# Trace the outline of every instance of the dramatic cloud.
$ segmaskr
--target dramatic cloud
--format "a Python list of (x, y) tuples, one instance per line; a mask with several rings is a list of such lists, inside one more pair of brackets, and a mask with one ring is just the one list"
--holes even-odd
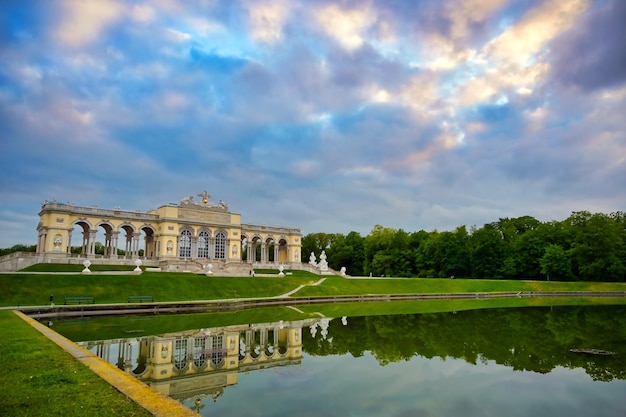
[(626, 210), (626, 24), (626, 3), (618, 0), (546, 0), (306, 1), (125, 1), (108, 0), (3, 2), (0, 6), (0, 247), (35, 242), (40, 202), (54, 198), (79, 205), (148, 210), (206, 189), (249, 222), (300, 226), (303, 232), (369, 232), (375, 224), (409, 230), (450, 230), (459, 225), (479, 225), (505, 217), (532, 215), (542, 220), (563, 219), (573, 210), (610, 211)]

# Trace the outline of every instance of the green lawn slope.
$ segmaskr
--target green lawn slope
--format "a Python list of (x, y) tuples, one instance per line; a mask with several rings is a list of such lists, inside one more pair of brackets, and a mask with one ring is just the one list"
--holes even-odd
[(0, 311), (0, 326), (3, 330), (3, 335), (0, 339), (0, 366), (3, 370), (3, 376), (0, 380), (0, 415), (16, 417), (55, 416), (90, 416), (94, 417), (151, 416), (152, 414), (130, 400), (70, 355), (10, 311)]

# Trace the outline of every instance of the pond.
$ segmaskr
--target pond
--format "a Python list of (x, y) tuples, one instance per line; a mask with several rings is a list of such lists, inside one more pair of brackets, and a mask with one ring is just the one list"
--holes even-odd
[[(77, 320), (54, 322), (54, 328), (118, 367), (135, 376), (156, 390), (171, 396), (203, 415), (310, 416), (625, 416), (626, 409), (626, 305), (608, 306), (569, 306), (481, 309), (435, 313), (326, 317), (286, 308), (284, 321), (276, 310), (267, 314), (271, 321), (262, 321), (263, 311), (257, 312), (255, 322), (242, 322), (231, 314)], [(155, 326), (164, 331), (144, 336), (145, 329)], [(170, 331), (176, 321), (187, 328)], [(105, 338), (94, 337), (94, 329), (104, 334)], [(300, 319), (293, 318), (299, 311), (304, 317)]]

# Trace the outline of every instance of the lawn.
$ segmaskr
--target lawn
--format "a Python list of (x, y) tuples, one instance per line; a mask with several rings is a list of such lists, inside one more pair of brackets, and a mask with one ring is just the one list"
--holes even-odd
[[(64, 297), (92, 296), (97, 304), (126, 303), (129, 295), (151, 295), (155, 302), (179, 302), (201, 300), (274, 297), (295, 289), (301, 285), (306, 285), (291, 297), (299, 297), (381, 294), (481, 293), (500, 292), (558, 292), (565, 291), (588, 292), (626, 292), (626, 283), (518, 281), (471, 279), (431, 279), (417, 278), (395, 279), (351, 279), (335, 276), (322, 276), (300, 271), (292, 275), (265, 277), (220, 277), (201, 274), (166, 272), (145, 272), (139, 275), (91, 274), (43, 274), (39, 273), (9, 274), (0, 274), (0, 306), (45, 306), (53, 294), (56, 304), (64, 304)], [(326, 278), (322, 285), (310, 286), (321, 278)]]
[(97, 304), (126, 303), (129, 295), (152, 295), (155, 302), (175, 302), (197, 300), (210, 300), (236, 298), (272, 297), (286, 293), (302, 285), (314, 282), (320, 278), (312, 273), (281, 277), (218, 277), (201, 274), (160, 272), (145, 272), (139, 275), (73, 274), (0, 274), (0, 306), (40, 306), (48, 304), (52, 294), (56, 304), (64, 304), (64, 297), (93, 296)]
[(3, 330), (3, 335), (0, 341), (0, 366), (3, 370), (3, 376), (0, 380), (0, 414), (13, 417), (60, 416), (100, 416), (104, 417), (133, 416), (151, 416), (151, 414), (119, 392), (85, 366), (10, 311), (0, 311), (0, 326)]
[(340, 277), (332, 276), (326, 279), (322, 285), (316, 286), (308, 286), (297, 292), (294, 296), (301, 297), (351, 295), (382, 294), (431, 294), (512, 292), (561, 292), (565, 291), (586, 292), (602, 292), (606, 291), (613, 292), (626, 292), (626, 283), (574, 282), (498, 280), (476, 279), (448, 279), (426, 278), (396, 279), (348, 279)]

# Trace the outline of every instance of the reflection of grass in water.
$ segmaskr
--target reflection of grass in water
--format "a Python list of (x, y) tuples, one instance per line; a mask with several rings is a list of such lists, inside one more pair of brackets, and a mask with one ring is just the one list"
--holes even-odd
[(192, 329), (221, 327), (223, 326), (298, 320), (323, 316), (330, 318), (384, 315), (445, 312), (492, 308), (543, 306), (626, 304), (626, 298), (581, 298), (555, 297), (553, 298), (518, 298), (496, 299), (446, 300), (397, 301), (389, 302), (360, 302), (333, 304), (298, 305), (296, 310), (286, 307), (272, 307), (249, 310), (222, 312), (149, 316), (113, 317), (96, 317), (81, 321), (71, 320), (54, 321), (53, 329), (74, 341), (100, 340), (170, 333)]
[(0, 311), (0, 327), (4, 330), (0, 346), (0, 366), (5, 372), (4, 377), (0, 379), (0, 409), (3, 416), (67, 416), (78, 415), (101, 416), (150, 416), (151, 414), (133, 402), (53, 343), (10, 311)]
[(192, 329), (211, 328), (234, 325), (299, 320), (318, 316), (311, 313), (303, 314), (286, 307), (272, 307), (259, 309), (224, 312), (184, 314), (170, 314), (150, 316), (112, 317), (94, 317), (79, 325), (71, 324), (74, 320), (67, 321), (59, 320), (54, 321), (53, 329), (68, 338), (75, 341), (101, 340), (171, 333)]

